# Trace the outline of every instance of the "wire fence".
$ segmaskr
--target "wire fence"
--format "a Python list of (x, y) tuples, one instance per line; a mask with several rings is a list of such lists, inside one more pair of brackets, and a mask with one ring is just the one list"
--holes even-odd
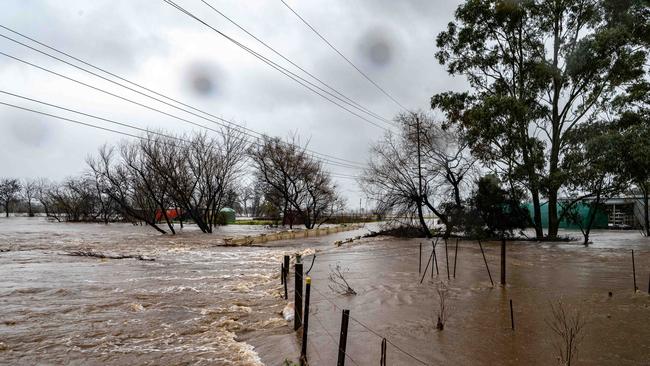
[[(380, 362), (384, 366), (386, 354), (386, 343), (398, 351), (418, 364), (425, 365), (430, 365), (428, 363), (391, 339), (355, 316), (348, 315), (349, 319), (360, 327), (364, 331), (378, 338), (382, 345)], [(398, 254), (394, 254), (395, 248), (384, 248), (382, 249), (372, 250), (372, 252), (347, 252), (346, 256), (353, 256), (353, 261), (374, 260), (389, 258), (413, 257), (422, 252), (422, 249), (410, 248), (403, 250)], [(353, 365), (359, 365), (359, 363), (341, 343), (327, 327), (319, 315), (315, 312), (311, 311), (309, 315), (309, 319), (314, 319), (327, 338), (328, 342), (332, 344), (339, 353), (344, 355), (345, 359), (350, 361)], [(320, 258), (337, 254), (341, 248), (337, 247), (317, 252), (303, 257), (303, 262), (306, 270), (309, 265), (306, 275), (313, 269), (315, 262), (324, 263), (341, 261), (338, 259)], [(340, 305), (332, 298), (324, 293), (311, 283), (310, 288), (318, 297), (312, 300), (312, 304), (317, 304), (320, 302), (325, 301), (338, 311), (342, 312), (347, 309)], [(316, 346), (307, 337), (307, 343), (319, 359), (323, 360), (323, 356)], [(295, 300), (302, 302), (302, 294)], [(311, 264), (306, 258), (312, 257)], [(294, 304), (294, 306), (302, 306), (302, 304)]]

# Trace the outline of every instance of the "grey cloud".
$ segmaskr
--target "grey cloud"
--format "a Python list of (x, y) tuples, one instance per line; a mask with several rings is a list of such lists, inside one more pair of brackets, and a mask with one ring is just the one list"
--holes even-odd
[[(38, 1), (6, 0), (0, 15), (0, 23), (17, 29), (98, 65), (138, 81), (147, 73), (145, 62), (155, 61), (163, 70), (145, 85), (215, 114), (246, 124), (250, 128), (278, 136), (286, 136), (289, 131), (298, 131), (314, 150), (361, 162), (366, 160), (369, 144), (384, 133), (326, 101), (238, 49), (224, 55), (223, 39), (160, 1)], [(409, 108), (428, 108), (429, 97), (435, 92), (464, 87), (464, 81), (450, 78), (434, 58), (436, 36), (452, 18), (457, 1), (415, 1), (365, 0), (358, 2), (330, 1), (290, 3), (306, 18), (378, 83)], [(247, 2), (210, 2), (293, 60), (358, 102), (388, 119), (401, 110), (346, 63), (276, 1), (256, 3), (255, 8)], [(47, 156), (31, 153), (16, 158), (21, 164), (9, 167), (6, 161), (0, 164), (0, 170), (19, 176), (32, 176), (51, 173), (56, 176), (75, 174), (83, 168), (83, 158), (104, 141), (116, 141), (121, 137), (114, 137), (81, 127), (67, 127), (64, 135), (57, 135), (57, 130), (22, 128), (15, 114), (9, 115), (3, 107), (0, 112), (3, 156), (18, 155), (27, 146), (47, 146), (52, 152)], [(74, 97), (87, 91), (76, 85), (57, 94), (71, 98), (67, 105), (81, 105), (83, 110), (90, 108), (105, 116), (120, 115), (120, 120), (129, 121), (130, 107), (115, 99), (99, 95), (90, 102), (80, 104)], [(275, 60), (275, 56), (217, 16), (199, 2), (179, 0), (216, 26)], [(150, 126), (181, 130), (191, 128), (151, 112), (144, 111), (132, 118)], [(358, 191), (354, 182), (341, 179), (341, 185), (345, 190)], [(359, 172), (333, 167), (337, 173), (354, 174)], [(206, 37), (196, 43), (187, 41), (198, 34)], [(2, 68), (0, 78), (15, 68)], [(39, 85), (28, 85), (36, 93), (40, 93)], [(178, 53), (191, 50), (192, 58)], [(0, 42), (0, 49), (6, 49), (6, 42)], [(351, 201), (358, 201), (358, 196), (351, 195)]]

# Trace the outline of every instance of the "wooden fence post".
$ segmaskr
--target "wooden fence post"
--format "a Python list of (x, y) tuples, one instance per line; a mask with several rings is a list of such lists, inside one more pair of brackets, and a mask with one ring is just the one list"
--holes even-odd
[(635, 262), (634, 254), (634, 250), (631, 251), (632, 255), (632, 261), (633, 273), (634, 289), (635, 294), (638, 289), (636, 279)]
[(448, 278), (448, 282), (450, 279), (449, 260), (448, 255), (448, 241), (445, 237), (444, 243), (445, 241), (445, 249), (446, 263), (446, 267)]
[(514, 315), (513, 310), (513, 303), (511, 298), (509, 302), (510, 303), (510, 307), (511, 323), (511, 327), (514, 332), (515, 329)]
[(478, 240), (479, 246), (482, 253), (482, 254), (487, 271), (491, 282), (492, 286), (494, 286), (490, 271), (485, 255), (482, 245), (480, 240)]
[(505, 286), (506, 284), (506, 242), (504, 237), (502, 237), (501, 240), (501, 272), (500, 277), (501, 281), (501, 285)]
[(421, 273), (421, 267), (422, 251), (422, 243), (420, 243), (419, 246), (419, 268), (418, 273)]
[(454, 279), (456, 276), (456, 272), (457, 258), (458, 248), (459, 240), (457, 237), (456, 242), (455, 248), (454, 265), (453, 275)]
[(302, 323), (302, 303), (303, 295), (302, 297), (303, 285), (303, 263), (295, 263), (295, 294), (294, 309), (295, 313), (294, 318), (294, 330), (297, 331), (301, 327)]
[(381, 349), (380, 366), (386, 366), (386, 338), (383, 338), (381, 344)]
[(345, 362), (347, 337), (349, 320), (349, 310), (342, 310), (342, 318), (339, 345), (338, 357), (337, 366), (344, 366)]

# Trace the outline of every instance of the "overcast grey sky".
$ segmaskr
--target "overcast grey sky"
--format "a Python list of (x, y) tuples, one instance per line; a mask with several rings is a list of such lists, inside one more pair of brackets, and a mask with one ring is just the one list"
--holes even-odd
[[(0, 24), (131, 80), (206, 111), (270, 135), (284, 137), (293, 131), (309, 142), (312, 150), (359, 162), (366, 162), (369, 147), (384, 131), (352, 115), (309, 91), (161, 0), (28, 1), (3, 0)], [(458, 1), (334, 0), (286, 1), (375, 81), (409, 109), (426, 108), (432, 93), (464, 87), (465, 81), (449, 77), (435, 59), (435, 37), (451, 20)], [(400, 111), (399, 107), (375, 88), (306, 27), (278, 0), (206, 0), (213, 6), (304, 68), (379, 115), (390, 118)], [(125, 137), (0, 105), (0, 176), (27, 178), (43, 176), (58, 180), (85, 170), (84, 159), (102, 144), (116, 142)], [(198, 128), (104, 94), (0, 55), (0, 90), (22, 95), (143, 127), (182, 131)], [(205, 125), (210, 123), (182, 113), (96, 78), (0, 37), (0, 51)], [(281, 65), (299, 72), (217, 14), (199, 0), (175, 0), (181, 5), (213, 26)], [(0, 93), (0, 102), (20, 105), (109, 127), (105, 122), (77, 116)], [(358, 207), (360, 193), (355, 181), (335, 177), (351, 207)], [(332, 172), (350, 175), (358, 174), (357, 170), (327, 165)], [(25, 41), (4, 28), (0, 34)]]

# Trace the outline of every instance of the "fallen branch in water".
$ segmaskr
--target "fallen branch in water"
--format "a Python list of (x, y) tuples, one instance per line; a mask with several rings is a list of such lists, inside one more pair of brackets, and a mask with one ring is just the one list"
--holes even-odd
[(66, 253), (66, 255), (73, 256), (91, 257), (103, 259), (136, 259), (142, 261), (155, 261), (155, 258), (147, 258), (140, 255), (107, 255), (99, 252), (87, 251), (75, 251)]
[(351, 287), (345, 278), (341, 270), (340, 264), (337, 263), (335, 267), (330, 266), (329, 282), (328, 286), (332, 291), (342, 295), (357, 295), (356, 291)]

